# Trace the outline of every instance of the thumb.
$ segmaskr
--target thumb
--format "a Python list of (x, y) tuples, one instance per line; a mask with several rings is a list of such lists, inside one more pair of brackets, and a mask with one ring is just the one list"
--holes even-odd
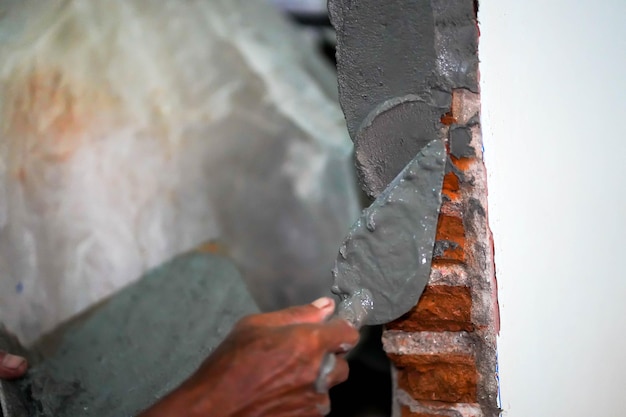
[(28, 365), (26, 360), (24, 358), (0, 351), (0, 379), (12, 379), (20, 377), (25, 373)]
[(334, 311), (335, 307), (335, 301), (329, 297), (323, 297), (314, 301), (310, 304), (292, 307), (263, 315), (265, 324), (274, 325), (286, 325), (308, 323), (319, 323), (324, 321), (330, 317)]

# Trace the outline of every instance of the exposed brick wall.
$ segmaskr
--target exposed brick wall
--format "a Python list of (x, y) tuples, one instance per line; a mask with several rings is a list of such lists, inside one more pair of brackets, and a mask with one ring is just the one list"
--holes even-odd
[[(434, 260), (429, 284), (416, 307), (399, 319), (388, 325), (383, 336), (384, 347), (394, 365), (395, 393), (394, 417), (494, 417), (500, 414), (497, 404), (496, 354), (496, 336), (498, 329), (498, 315), (491, 235), (487, 224), (486, 177), (482, 154), (482, 141), (479, 121), (480, 101), (479, 95), (463, 89), (453, 91), (452, 109), (441, 120), (444, 126), (449, 154), (448, 171), (444, 180), (444, 199), (439, 220)], [(452, 135), (465, 134), (469, 143), (458, 143), (460, 135), (451, 140)]]

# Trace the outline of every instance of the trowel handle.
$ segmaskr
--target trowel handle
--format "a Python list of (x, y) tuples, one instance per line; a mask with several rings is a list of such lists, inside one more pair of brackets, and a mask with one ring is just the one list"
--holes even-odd
[(321, 363), (319, 372), (316, 380), (315, 385), (316, 392), (323, 394), (328, 392), (329, 388), (327, 382), (328, 375), (331, 373), (335, 366), (337, 359), (336, 354), (332, 353), (326, 353)]
[[(327, 380), (328, 376), (334, 368), (337, 360), (335, 353), (326, 353), (321, 363), (319, 372), (315, 384), (315, 388), (318, 393), (325, 393), (328, 391)], [(352, 310), (343, 308), (343, 304), (340, 304), (336, 314), (332, 316), (330, 320), (337, 319), (337, 318), (346, 320), (354, 327), (358, 330), (361, 328), (366, 316), (365, 314), (355, 315)]]

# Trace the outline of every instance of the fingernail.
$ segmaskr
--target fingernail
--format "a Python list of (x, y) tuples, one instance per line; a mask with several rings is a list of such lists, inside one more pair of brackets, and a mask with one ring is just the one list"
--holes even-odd
[(333, 302), (331, 298), (326, 297), (322, 297), (312, 302), (311, 304), (319, 309), (325, 309), (329, 307)]
[(341, 354), (342, 353), (346, 353), (354, 348), (354, 345), (348, 343), (344, 343), (339, 346)]
[(1, 364), (4, 368), (11, 370), (16, 370), (22, 366), (26, 361), (25, 359), (19, 356), (12, 355), (7, 353), (3, 358)]

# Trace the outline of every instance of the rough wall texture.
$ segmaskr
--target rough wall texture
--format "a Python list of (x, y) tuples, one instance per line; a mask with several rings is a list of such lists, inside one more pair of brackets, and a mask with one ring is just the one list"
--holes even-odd
[(498, 416), (496, 366), (496, 336), (498, 329), (498, 315), (491, 235), (487, 223), (486, 178), (482, 155), (479, 94), (477, 2), (473, 0), (397, 0), (390, 2), (375, 0), (329, 0), (330, 19), (337, 30), (337, 59), (340, 100), (355, 147), (356, 160), (361, 186), (370, 197), (376, 197), (381, 191), (427, 142), (437, 138), (445, 143), (448, 154), (447, 168), (443, 189), (444, 198), (438, 223), (430, 283), (417, 305), (408, 313), (388, 326), (383, 338), (384, 346), (395, 367), (395, 417), (493, 417)]
[(485, 170), (482, 158), (482, 141), (479, 121), (480, 95), (464, 89), (453, 90), (452, 109), (441, 119), (447, 130), (447, 147), (449, 151), (449, 166), (444, 182), (444, 201), (439, 220), (435, 253), (429, 285), (416, 306), (408, 313), (388, 326), (383, 337), (384, 347), (395, 367), (396, 400), (394, 416), (411, 417), (491, 417), (499, 415), (497, 403), (496, 356), (496, 335), (498, 328), (498, 315), (491, 235), (487, 223), (486, 199), (487, 195)]

